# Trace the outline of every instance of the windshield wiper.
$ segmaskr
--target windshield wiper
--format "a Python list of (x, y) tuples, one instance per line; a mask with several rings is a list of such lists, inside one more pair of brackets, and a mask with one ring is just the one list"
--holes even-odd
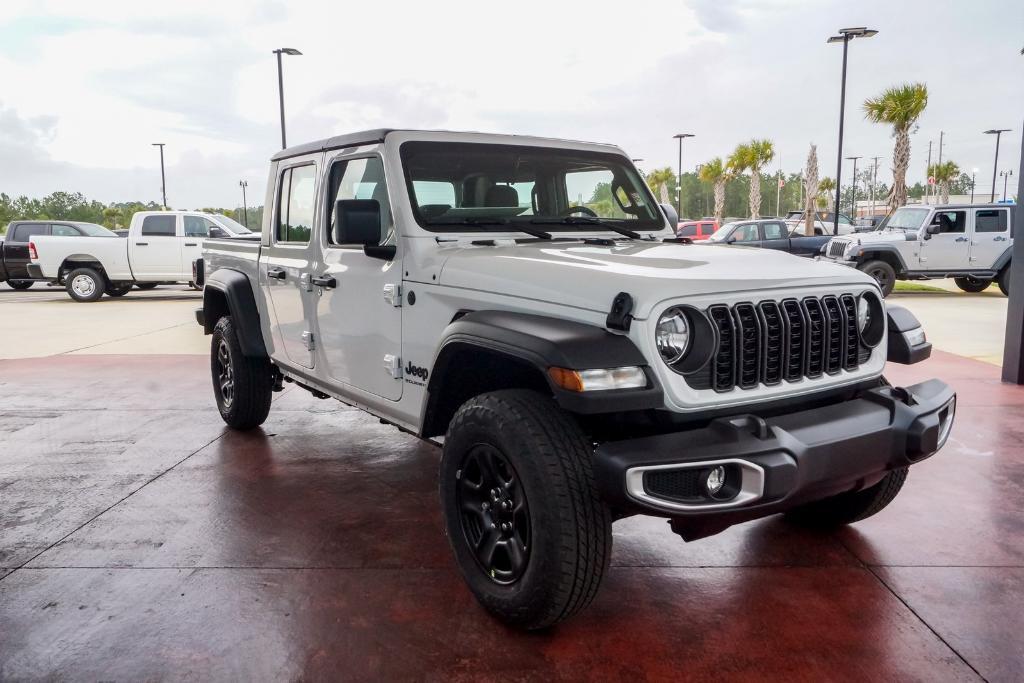
[(595, 217), (577, 217), (569, 216), (567, 217), (552, 219), (531, 219), (529, 223), (543, 225), (595, 225), (612, 231), (634, 240), (640, 240), (649, 239), (644, 237), (640, 234), (622, 226), (620, 222), (614, 221), (614, 219), (603, 219)]
[(437, 219), (425, 221), (431, 225), (457, 225), (486, 228), (496, 227), (507, 228), (511, 231), (516, 231), (525, 233), (539, 239), (548, 240), (552, 240), (552, 235), (542, 230), (534, 229), (522, 225), (518, 223), (514, 224), (506, 219), (485, 219), (466, 218), (453, 220)]

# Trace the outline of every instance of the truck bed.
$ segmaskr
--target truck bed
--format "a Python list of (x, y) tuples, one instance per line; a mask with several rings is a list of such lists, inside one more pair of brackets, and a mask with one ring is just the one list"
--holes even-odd
[(204, 271), (207, 277), (218, 269), (225, 268), (239, 271), (247, 275), (255, 285), (258, 281), (258, 265), (261, 248), (260, 242), (251, 240), (243, 240), (227, 238), (223, 239), (208, 239), (204, 241), (202, 256), (204, 263)]
[(54, 280), (58, 278), (61, 265), (69, 258), (82, 261), (94, 260), (102, 263), (108, 277), (112, 280), (122, 280), (129, 281), (134, 279), (128, 257), (128, 240), (103, 237), (75, 236), (55, 236), (39, 235), (33, 237), (31, 241), (36, 247), (38, 258), (32, 261), (33, 265), (38, 266), (44, 279)]

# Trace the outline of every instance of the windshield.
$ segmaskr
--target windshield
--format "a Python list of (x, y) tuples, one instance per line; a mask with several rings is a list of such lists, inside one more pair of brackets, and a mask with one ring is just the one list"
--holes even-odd
[(244, 234), (248, 234), (252, 232), (248, 228), (234, 220), (222, 214), (213, 214), (213, 219), (231, 232), (237, 235)]
[(98, 237), (118, 237), (117, 234), (102, 226), (97, 224), (87, 223), (76, 223), (75, 225), (84, 233), (89, 236)]
[(894, 229), (906, 231), (915, 231), (919, 229), (930, 211), (926, 208), (915, 208), (901, 207), (892, 214), (879, 226), (879, 230), (886, 229)]
[(473, 143), (407, 142), (401, 146), (401, 155), (413, 210), (418, 223), (430, 231), (463, 231), (505, 226), (512, 231), (524, 229), (538, 231), (538, 225), (553, 231), (593, 231), (602, 229), (659, 231), (665, 228), (664, 218), (643, 181), (626, 159), (616, 154), (551, 148)]
[(708, 238), (708, 241), (721, 242), (726, 240), (731, 233), (733, 228), (738, 224), (736, 223), (725, 223)]

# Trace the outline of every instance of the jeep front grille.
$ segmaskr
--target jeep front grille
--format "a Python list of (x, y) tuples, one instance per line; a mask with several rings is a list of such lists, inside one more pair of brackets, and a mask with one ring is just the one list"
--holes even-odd
[(711, 361), (700, 371), (684, 377), (693, 389), (713, 389), (718, 392), (754, 388), (762, 384), (768, 386), (838, 374), (843, 370), (854, 371), (870, 357), (870, 351), (861, 346), (856, 325), (856, 299), (850, 294), (775, 301), (745, 302), (731, 306), (720, 304), (710, 306), (706, 312), (719, 337)]
[(828, 244), (828, 250), (827, 255), (830, 257), (842, 257), (848, 244), (848, 241), (832, 240)]

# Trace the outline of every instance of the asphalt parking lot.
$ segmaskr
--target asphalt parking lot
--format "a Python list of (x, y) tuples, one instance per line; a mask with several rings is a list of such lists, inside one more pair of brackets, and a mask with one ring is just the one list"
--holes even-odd
[(482, 613), (457, 574), (444, 537), (436, 490), (437, 450), (334, 401), (320, 401), (291, 385), (278, 395), (265, 428), (244, 434), (226, 431), (217, 414), (209, 385), (207, 343), (191, 316), (201, 297), (185, 288), (169, 288), (77, 305), (59, 291), (0, 292), (0, 391), (0, 625), (0, 679), (445, 679), (681, 678), (838, 680), (1022, 680), (1024, 670), (1024, 389), (1000, 384), (996, 365), (964, 357), (964, 349), (994, 359), (996, 347), (972, 346), (980, 336), (1003, 343), (997, 317), (1006, 299), (989, 295), (897, 295), (894, 299), (919, 314), (940, 351), (919, 366), (889, 368), (896, 384), (939, 376), (959, 391), (958, 422), (945, 450), (915, 468), (902, 495), (882, 514), (835, 534), (806, 531), (772, 518), (733, 528), (718, 536), (685, 545), (658, 519), (617, 521), (611, 572), (589, 611), (548, 633), (524, 634), (508, 630)]

